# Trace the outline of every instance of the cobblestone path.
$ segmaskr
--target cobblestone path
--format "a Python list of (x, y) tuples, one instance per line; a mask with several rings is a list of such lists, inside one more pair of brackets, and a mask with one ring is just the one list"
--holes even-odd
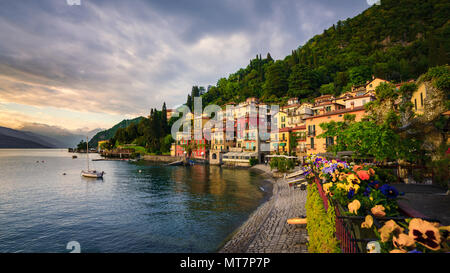
[(290, 187), (284, 179), (280, 178), (273, 184), (273, 195), (271, 199), (258, 208), (238, 230), (219, 252), (224, 253), (307, 253), (307, 233), (305, 225), (290, 225), (286, 223), (288, 218), (305, 216), (306, 212), (305, 205), (307, 192)]

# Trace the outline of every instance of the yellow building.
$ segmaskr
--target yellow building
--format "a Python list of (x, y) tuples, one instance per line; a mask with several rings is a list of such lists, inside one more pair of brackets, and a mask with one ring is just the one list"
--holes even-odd
[(348, 109), (342, 109), (306, 118), (306, 124), (307, 136), (306, 140), (307, 154), (325, 153), (330, 145), (334, 145), (335, 139), (333, 138), (318, 138), (323, 132), (320, 126), (321, 123), (326, 123), (332, 121), (338, 122), (344, 120), (344, 114), (355, 114), (355, 121), (360, 121), (365, 114), (364, 106), (359, 107), (355, 107)]
[(373, 78), (370, 82), (366, 84), (366, 92), (375, 92), (375, 89), (382, 83), (389, 83), (388, 81), (383, 79), (377, 78)]
[(424, 113), (424, 102), (427, 95), (427, 91), (428, 89), (425, 83), (421, 83), (418, 88), (412, 95), (411, 100), (412, 105), (413, 103), (413, 109), (415, 113), (419, 115), (423, 115)]
[(99, 141), (98, 144), (98, 151), (104, 150), (102, 149), (102, 145), (103, 145), (109, 142), (109, 140), (102, 140), (104, 141)]

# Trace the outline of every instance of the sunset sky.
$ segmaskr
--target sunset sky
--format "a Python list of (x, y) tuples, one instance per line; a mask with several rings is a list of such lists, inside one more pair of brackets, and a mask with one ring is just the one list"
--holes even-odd
[(228, 0), (142, 1), (138, 0), (122, 1), (109, 1), (81, 0), (81, 5), (70, 6), (63, 0), (18, 0), (12, 1), (0, 0), (0, 126), (19, 128), (29, 123), (45, 124), (71, 130), (80, 129), (108, 128), (125, 118), (148, 115), (150, 108), (161, 108), (164, 100), (169, 108), (184, 103), (192, 85), (215, 85), (219, 78), (225, 77), (248, 64), (249, 60), (259, 54), (266, 55), (268, 51), (274, 59), (283, 58), (293, 50), (338, 21), (353, 17), (369, 7), (367, 0), (329, 1), (284, 0), (278, 1), (254, 0)]

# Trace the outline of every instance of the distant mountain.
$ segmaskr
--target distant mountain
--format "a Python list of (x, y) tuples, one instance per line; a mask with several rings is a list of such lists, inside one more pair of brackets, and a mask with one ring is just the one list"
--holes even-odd
[(30, 132), (44, 137), (51, 140), (57, 147), (66, 148), (72, 147), (76, 147), (78, 143), (82, 140), (86, 140), (86, 136), (90, 138), (92, 137), (100, 131), (105, 130), (99, 128), (92, 130), (85, 128), (72, 131), (56, 126), (52, 126), (44, 124), (34, 123), (29, 123), (24, 125), (20, 129), (20, 131), (25, 132)]
[(123, 120), (119, 123), (115, 125), (111, 128), (110, 129), (99, 132), (89, 141), (89, 147), (96, 147), (98, 146), (98, 142), (103, 140), (107, 140), (113, 137), (118, 129), (121, 128), (125, 128), (129, 126), (130, 124), (135, 123), (139, 123), (140, 121), (143, 117), (139, 117), (134, 119), (128, 120)]
[(62, 147), (60, 143), (53, 139), (49, 138), (29, 132), (25, 132), (12, 129), (4, 127), (0, 127), (0, 148), (57, 148)]

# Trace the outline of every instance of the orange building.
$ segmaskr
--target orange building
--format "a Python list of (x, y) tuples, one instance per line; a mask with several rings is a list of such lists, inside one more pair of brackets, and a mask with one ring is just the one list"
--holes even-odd
[(327, 112), (314, 116), (310, 117), (306, 117), (306, 140), (307, 154), (311, 154), (324, 153), (327, 151), (327, 147), (334, 144), (335, 139), (331, 138), (318, 138), (323, 132), (320, 126), (321, 123), (326, 123), (332, 121), (338, 122), (344, 120), (344, 114), (352, 114), (356, 115), (355, 121), (360, 121), (365, 114), (365, 110), (364, 106), (350, 108), (335, 110), (336, 111)]

